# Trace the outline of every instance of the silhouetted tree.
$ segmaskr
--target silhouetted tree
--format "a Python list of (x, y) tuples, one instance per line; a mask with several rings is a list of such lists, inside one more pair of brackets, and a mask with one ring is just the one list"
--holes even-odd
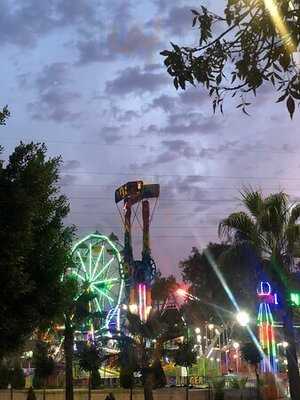
[(198, 28), (200, 34), (199, 45), (187, 46), (181, 46), (171, 43), (173, 49), (161, 51), (167, 70), (173, 80), (175, 87), (185, 89), (187, 85), (202, 85), (211, 98), (214, 110), (219, 106), (223, 113), (223, 105), (226, 94), (239, 97), (238, 108), (247, 113), (246, 108), (250, 105), (249, 94), (256, 95), (257, 91), (266, 83), (270, 84), (275, 90), (281, 92), (278, 101), (285, 101), (291, 118), (295, 110), (295, 105), (300, 99), (299, 61), (295, 60), (294, 53), (299, 49), (300, 31), (300, 12), (299, 1), (281, 0), (264, 1), (248, 0), (228, 0), (224, 11), (220, 16), (209, 10), (203, 5), (197, 10), (192, 10), (193, 19), (192, 26)]

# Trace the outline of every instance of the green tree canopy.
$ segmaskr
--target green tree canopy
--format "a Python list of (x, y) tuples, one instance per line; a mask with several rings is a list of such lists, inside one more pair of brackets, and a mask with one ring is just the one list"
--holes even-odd
[(160, 52), (165, 58), (164, 62), (176, 88), (186, 89), (187, 84), (203, 86), (211, 97), (214, 111), (218, 106), (223, 113), (223, 105), (226, 95), (237, 96), (239, 99), (237, 107), (242, 109), (246, 113), (247, 108), (250, 104), (250, 95), (256, 95), (257, 91), (266, 83), (271, 85), (279, 94), (278, 102), (285, 101), (291, 118), (295, 110), (295, 103), (300, 101), (300, 82), (299, 75), (300, 61), (296, 61), (295, 52), (299, 49), (300, 33), (300, 5), (298, 0), (271, 0), (267, 1), (249, 0), (227, 0), (225, 10), (220, 16), (201, 5), (199, 10), (191, 10), (193, 17), (192, 26), (200, 30), (199, 45), (193, 46), (181, 46), (171, 43), (173, 49)]
[(178, 288), (178, 284), (175, 277), (172, 275), (165, 277), (161, 275), (160, 271), (158, 271), (152, 286), (152, 299), (154, 303), (158, 309), (165, 303), (168, 298), (170, 294), (175, 293), (176, 289)]
[(300, 204), (291, 204), (289, 197), (285, 192), (274, 193), (264, 197), (261, 191), (249, 189), (243, 191), (241, 195), (245, 211), (234, 212), (222, 221), (219, 226), (219, 233), (222, 238), (226, 237), (231, 243), (231, 253), (239, 253), (244, 247), (252, 249), (252, 253), (264, 261), (270, 275), (278, 290), (285, 341), (289, 343), (287, 354), (288, 370), (291, 398), (295, 400), (300, 399), (300, 382), (294, 328), (294, 314), (290, 299), (290, 286), (291, 278), (295, 269), (294, 260), (294, 254), (298, 250), (300, 239), (300, 227), (299, 223), (300, 213)]
[(0, 252), (0, 270), (1, 282), (0, 305), (0, 358), (5, 354), (17, 348), (37, 328), (50, 321), (54, 316), (61, 301), (61, 276), (69, 262), (69, 251), (72, 239), (73, 229), (64, 226), (63, 220), (69, 212), (69, 205), (66, 197), (60, 194), (59, 187), (59, 168), (61, 164), (61, 158), (47, 158), (45, 144), (25, 144), (21, 143), (10, 156), (8, 162), (0, 166), (0, 239), (1, 243)]
[(34, 374), (34, 381), (33, 383), (36, 388), (44, 387), (46, 382), (47, 378), (52, 375), (55, 369), (55, 362), (50, 352), (49, 345), (47, 342), (37, 341), (35, 347), (33, 354), (33, 365), (35, 369)]
[(255, 259), (247, 252), (238, 255), (233, 259), (227, 259), (227, 253), (230, 248), (229, 244), (210, 243), (201, 253), (198, 248), (193, 248), (190, 256), (185, 260), (181, 261), (179, 266), (182, 272), (183, 281), (190, 285), (190, 292), (197, 297), (199, 301), (188, 303), (186, 307), (189, 311), (186, 313), (194, 322), (209, 321), (216, 323), (222, 323), (228, 320), (233, 320), (236, 310), (223, 287), (214, 270), (207, 255), (208, 254), (216, 263), (220, 271), (241, 308), (248, 310), (250, 314), (255, 315), (256, 311), (256, 290), (257, 280), (255, 279), (256, 269)]

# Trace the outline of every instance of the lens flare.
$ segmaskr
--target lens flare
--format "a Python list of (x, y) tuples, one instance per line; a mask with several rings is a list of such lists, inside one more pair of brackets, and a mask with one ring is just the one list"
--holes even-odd
[(269, 12), (275, 26), (289, 53), (291, 53), (295, 51), (295, 47), (296, 47), (291, 38), (288, 29), (280, 12), (275, 1), (273, 0), (264, 0), (265, 6), (268, 11)]

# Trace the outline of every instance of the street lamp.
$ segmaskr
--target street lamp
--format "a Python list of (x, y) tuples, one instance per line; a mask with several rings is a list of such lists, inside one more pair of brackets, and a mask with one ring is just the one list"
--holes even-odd
[(236, 319), (240, 326), (245, 327), (249, 324), (250, 320), (250, 318), (249, 314), (245, 311), (239, 311), (236, 316)]

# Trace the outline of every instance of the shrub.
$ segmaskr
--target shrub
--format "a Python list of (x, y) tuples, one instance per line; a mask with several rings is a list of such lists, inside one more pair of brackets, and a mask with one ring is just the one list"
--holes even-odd
[(10, 374), (9, 368), (4, 364), (0, 364), (0, 389), (7, 389), (8, 387), (9, 382)]
[(12, 388), (17, 389), (23, 389), (25, 386), (25, 378), (23, 370), (20, 366), (15, 366), (13, 370), (11, 371), (10, 376), (10, 381)]

